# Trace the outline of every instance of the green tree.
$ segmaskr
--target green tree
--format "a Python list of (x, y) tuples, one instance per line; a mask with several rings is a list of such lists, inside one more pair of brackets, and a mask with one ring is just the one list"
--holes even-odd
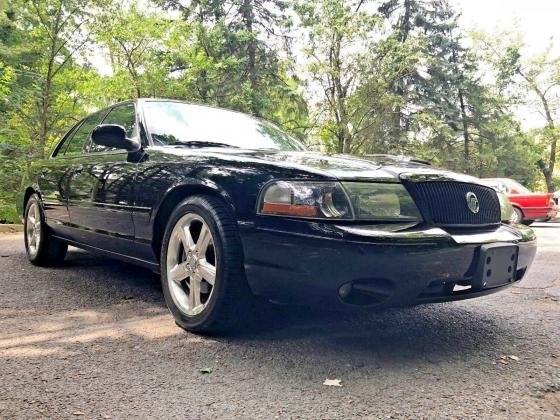
[(552, 43), (541, 53), (532, 57), (523, 54), (523, 43), (518, 36), (504, 35), (489, 37), (479, 33), (477, 39), (487, 51), (486, 59), (495, 66), (496, 74), (496, 84), (508, 97), (508, 106), (513, 109), (521, 105), (543, 117), (543, 126), (538, 130), (533, 130), (534, 137), (543, 148), (542, 157), (536, 162), (544, 178), (547, 190), (552, 193), (557, 187), (554, 176), (558, 154), (558, 142), (560, 138), (560, 56), (552, 56)]
[(288, 128), (305, 126), (306, 105), (298, 91), (299, 85), (297, 78), (290, 74), (289, 60), (281, 59), (280, 49), (289, 39), (284, 35), (291, 22), (285, 12), (287, 5), (281, 0), (258, 1), (254, 0), (229, 1), (187, 2), (177, 0), (159, 1), (163, 6), (180, 12), (183, 21), (188, 23), (193, 35), (190, 45), (176, 51), (174, 55), (175, 62), (171, 65), (177, 76), (176, 81), (190, 87), (185, 94), (199, 101), (228, 107), (275, 120), (278, 124), (284, 124), (282, 113), (278, 113), (279, 104), (289, 109), (290, 118)]
[(328, 149), (341, 153), (350, 153), (356, 150), (356, 134), (362, 130), (368, 111), (363, 109), (359, 101), (353, 99), (356, 89), (364, 79), (363, 74), (368, 58), (368, 43), (377, 29), (378, 21), (377, 16), (362, 9), (363, 1), (347, 2), (340, 0), (321, 0), (316, 2), (299, 2), (296, 8), (306, 35), (306, 43), (304, 51), (309, 62), (308, 69), (312, 83), (320, 87), (321, 97), (319, 116), (319, 132)]
[(152, 96), (165, 96), (166, 92), (164, 88), (169, 69), (165, 65), (165, 58), (169, 48), (170, 26), (169, 22), (161, 13), (139, 10), (135, 4), (131, 5), (112, 4), (96, 17), (91, 26), (91, 30), (99, 46), (107, 50), (112, 70), (112, 74), (106, 82), (108, 95), (107, 101), (121, 100), (133, 97)]

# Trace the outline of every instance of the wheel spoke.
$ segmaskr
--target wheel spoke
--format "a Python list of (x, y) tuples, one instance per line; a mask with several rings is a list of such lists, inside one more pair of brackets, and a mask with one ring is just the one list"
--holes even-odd
[(199, 266), (198, 270), (199, 272), (201, 277), (208, 283), (213, 286), (215, 282), (216, 272), (216, 268), (205, 259), (201, 259), (200, 261), (199, 259)]
[(34, 226), (36, 224), (36, 220), (34, 215), (29, 214), (28, 217), (28, 225), (30, 225)]
[(191, 311), (197, 307), (197, 306), (201, 305), (201, 295), (200, 297), (201, 289), (201, 280), (199, 276), (195, 275), (190, 277), (189, 286), (189, 294), (188, 298)]
[(200, 232), (195, 248), (196, 252), (200, 257), (204, 257), (208, 247), (212, 239), (211, 234), (205, 223), (201, 228)]
[(182, 226), (184, 227), (180, 227), (178, 231), (179, 237), (182, 243), (185, 250), (190, 250), (194, 248), (195, 244), (191, 234), (188, 226)]
[(179, 283), (183, 280), (187, 278), (187, 274), (185, 269), (186, 263), (181, 263), (177, 264), (169, 270), (169, 279), (177, 283)]

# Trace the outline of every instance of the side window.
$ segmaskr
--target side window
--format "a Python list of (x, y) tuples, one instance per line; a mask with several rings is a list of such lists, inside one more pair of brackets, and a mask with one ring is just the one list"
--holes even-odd
[[(121, 105), (112, 108), (103, 121), (102, 124), (115, 124), (123, 126), (129, 139), (134, 135), (136, 118), (135, 107), (134, 103), (129, 103)], [(99, 152), (108, 150), (109, 148), (92, 143), (90, 147), (90, 152)]]
[(82, 122), (75, 124), (71, 129), (63, 138), (53, 151), (52, 156), (53, 157), (64, 154), (64, 150), (66, 149), (74, 134), (80, 125), (81, 123)]
[(68, 141), (69, 143), (64, 153), (67, 157), (68, 156), (78, 155), (83, 153), (84, 145), (89, 141), (91, 134), (93, 130), (100, 122), (103, 115), (100, 113), (96, 113), (86, 118), (83, 122), (73, 134), (72, 136)]

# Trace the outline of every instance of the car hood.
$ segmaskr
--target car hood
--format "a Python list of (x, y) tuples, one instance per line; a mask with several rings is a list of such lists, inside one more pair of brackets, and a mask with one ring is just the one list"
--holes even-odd
[(267, 150), (253, 150), (233, 149), (212, 147), (196, 149), (181, 147), (165, 147), (165, 152), (180, 156), (200, 155), (206, 157), (214, 157), (223, 160), (270, 165), (317, 174), (322, 177), (334, 178), (340, 180), (353, 180), (398, 182), (402, 179), (423, 180), (454, 180), (462, 182), (480, 183), (477, 178), (417, 163), (375, 157), (327, 154), (306, 151), (290, 152)]

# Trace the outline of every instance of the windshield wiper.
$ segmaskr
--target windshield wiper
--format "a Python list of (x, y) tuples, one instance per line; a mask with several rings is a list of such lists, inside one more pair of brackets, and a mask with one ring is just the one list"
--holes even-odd
[(216, 142), (206, 141), (183, 141), (179, 142), (175, 142), (170, 144), (176, 146), (199, 147), (222, 147), (235, 148), (239, 148), (239, 147), (231, 145), (231, 144)]

